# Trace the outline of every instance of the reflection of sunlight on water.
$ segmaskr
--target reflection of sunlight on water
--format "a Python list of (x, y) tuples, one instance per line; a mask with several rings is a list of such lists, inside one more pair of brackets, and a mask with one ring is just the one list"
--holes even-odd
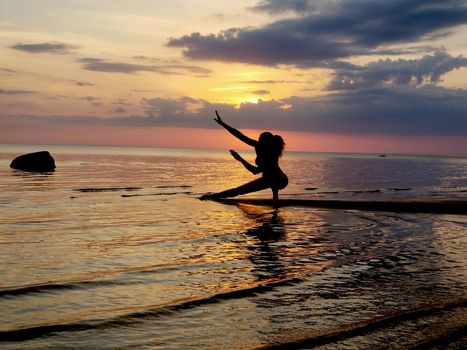
[[(9, 319), (0, 328), (8, 330), (45, 325), (96, 324), (84, 332), (78, 330), (58, 331), (26, 342), (12, 343), (19, 348), (39, 348), (45, 341), (50, 348), (65, 343), (71, 346), (94, 348), (98, 339), (102, 347), (134, 346), (186, 348), (198, 343), (204, 348), (239, 347), (266, 343), (283, 335), (338, 326), (416, 307), (425, 302), (441, 303), (464, 294), (466, 277), (465, 246), (466, 221), (460, 216), (403, 214), (321, 210), (306, 208), (272, 208), (227, 205), (196, 199), (201, 193), (238, 186), (255, 178), (227, 155), (209, 157), (203, 154), (169, 157), (161, 155), (114, 155), (110, 154), (63, 155), (57, 171), (49, 176), (22, 175), (0, 169), (0, 180), (2, 215), (0, 219), (0, 313)], [(313, 160), (286, 156), (282, 162), (292, 181), (283, 196), (308, 196), (323, 189), (341, 189), (387, 188), (417, 185), (411, 177), (402, 185), (398, 179), (383, 179), (374, 160), (359, 161), (319, 158)], [(442, 174), (428, 181), (428, 186), (456, 186), (466, 171), (462, 167), (454, 178)], [(402, 168), (402, 173), (411, 167), (406, 161), (392, 160), (386, 164), (386, 171)], [(443, 171), (438, 165), (421, 164), (414, 168), (420, 171), (428, 167), (430, 176)], [(365, 179), (362, 174), (371, 169), (371, 178)], [(269, 190), (253, 196), (270, 196)], [(249, 161), (255, 161), (251, 153), (245, 153)], [(303, 188), (318, 187), (314, 192)]]
[[(467, 231), (467, 217), (463, 216), (445, 215), (447, 216), (441, 216), (433, 222), (433, 236), (435, 240), (434, 244), (438, 253), (450, 259), (439, 259), (439, 264), (445, 264), (444, 269), (448, 269), (453, 272), (451, 273), (456, 275), (455, 279), (460, 283), (459, 288), (465, 290), (467, 287), (467, 257), (466, 253), (467, 241), (465, 235)], [(439, 278), (452, 278), (452, 275), (443, 275)]]

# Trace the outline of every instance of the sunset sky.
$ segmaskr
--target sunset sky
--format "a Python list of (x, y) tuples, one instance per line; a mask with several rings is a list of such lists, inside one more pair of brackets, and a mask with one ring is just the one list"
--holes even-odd
[(409, 153), (467, 155), (467, 0), (265, 0), (261, 1), (177, 0), (166, 1), (148, 0), (16, 0), (0, 2), (0, 143), (205, 148), (242, 147), (213, 121), (214, 109), (218, 110), (225, 121), (254, 137), (262, 130), (271, 130), (285, 136), (288, 150), (346, 152)]

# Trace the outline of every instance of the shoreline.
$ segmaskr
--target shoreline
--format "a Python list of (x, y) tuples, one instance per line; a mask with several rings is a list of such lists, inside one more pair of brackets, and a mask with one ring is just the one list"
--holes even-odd
[(417, 200), (397, 201), (393, 200), (389, 201), (361, 200), (332, 200), (310, 199), (280, 199), (277, 203), (271, 199), (228, 198), (214, 200), (221, 203), (238, 205), (241, 204), (261, 206), (284, 207), (304, 207), (328, 209), (353, 210), (374, 211), (418, 213), (450, 214), (463, 215), (467, 215), (467, 201), (463, 200)]

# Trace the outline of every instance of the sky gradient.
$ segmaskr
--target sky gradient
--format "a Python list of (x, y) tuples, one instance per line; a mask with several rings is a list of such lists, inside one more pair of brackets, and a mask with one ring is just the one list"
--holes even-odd
[(316, 0), (210, 1), (175, 0), (170, 2), (143, 0), (130, 1), (50, 0), (32, 1), (16, 0), (0, 3), (0, 143), (205, 148), (243, 148), (213, 122), (214, 110), (218, 110), (225, 121), (255, 138), (261, 130), (271, 130), (284, 136), (289, 150), (306, 151), (399, 153), (467, 155), (467, 0)]

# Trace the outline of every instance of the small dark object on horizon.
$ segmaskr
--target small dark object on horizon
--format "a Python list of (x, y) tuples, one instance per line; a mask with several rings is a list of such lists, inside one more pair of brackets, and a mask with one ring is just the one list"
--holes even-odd
[(39, 152), (29, 153), (17, 157), (11, 162), (10, 166), (11, 168), (25, 171), (30, 172), (52, 172), (56, 169), (55, 162), (53, 158), (48, 151), (41, 151)]
[(384, 154), (382, 154), (377, 157), (383, 158), (388, 157)]

